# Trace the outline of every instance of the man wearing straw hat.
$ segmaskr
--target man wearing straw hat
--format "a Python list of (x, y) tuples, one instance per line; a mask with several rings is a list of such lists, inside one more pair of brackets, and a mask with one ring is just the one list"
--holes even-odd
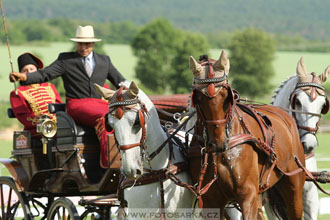
[(103, 86), (107, 78), (117, 89), (120, 83), (127, 84), (125, 79), (113, 65), (109, 56), (98, 54), (93, 51), (94, 43), (102, 40), (94, 38), (94, 31), (92, 26), (78, 26), (75, 38), (69, 39), (76, 42), (76, 52), (72, 52), (60, 53), (57, 59), (49, 66), (35, 72), (27, 74), (15, 72), (10, 73), (10, 81), (20, 81), (23, 85), (46, 82), (61, 76), (63, 81), (64, 86), (66, 93), (66, 110), (78, 124), (94, 127), (97, 135), (100, 141), (101, 149), (101, 167), (107, 167), (107, 132), (105, 128), (105, 114), (108, 113), (108, 103), (101, 98), (94, 87), (94, 83)]

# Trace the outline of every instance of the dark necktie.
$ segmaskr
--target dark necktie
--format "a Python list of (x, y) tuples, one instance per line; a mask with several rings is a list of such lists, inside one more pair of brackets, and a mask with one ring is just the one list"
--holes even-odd
[(87, 73), (90, 78), (92, 74), (92, 72), (93, 72), (91, 67), (88, 61), (88, 59), (86, 56), (84, 59), (84, 66)]

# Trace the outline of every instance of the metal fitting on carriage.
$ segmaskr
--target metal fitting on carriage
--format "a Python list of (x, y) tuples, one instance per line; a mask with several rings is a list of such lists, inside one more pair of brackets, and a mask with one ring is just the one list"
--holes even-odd
[(41, 133), (44, 137), (49, 138), (50, 138), (54, 137), (57, 131), (57, 127), (56, 122), (53, 121), (49, 116), (45, 115), (41, 117), (39, 122), (36, 127), (37, 133)]

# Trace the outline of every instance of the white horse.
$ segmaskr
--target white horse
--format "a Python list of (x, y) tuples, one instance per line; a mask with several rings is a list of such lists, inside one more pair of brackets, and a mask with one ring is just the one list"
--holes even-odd
[[(328, 66), (322, 74), (317, 77), (314, 73), (308, 74), (305, 67), (303, 58), (302, 56), (297, 65), (297, 75), (291, 77), (280, 85), (276, 91), (271, 104), (286, 109), (290, 109), (289, 112), (296, 120), (301, 141), (303, 145), (306, 157), (306, 168), (310, 171), (317, 171), (317, 163), (314, 155), (314, 151), (318, 144), (316, 133), (318, 129), (321, 117), (321, 113), (326, 114), (329, 108), (329, 104), (322, 85), (327, 79), (330, 72), (330, 66)], [(306, 182), (304, 186), (303, 196), (304, 214), (304, 218), (307, 220), (316, 220), (317, 218), (319, 206), (319, 201), (317, 187), (311, 182)], [(276, 219), (266, 205), (267, 216), (270, 219)]]
[[(174, 164), (183, 164), (185, 160), (177, 146), (173, 144), (173, 149), (168, 143), (160, 150), (158, 154), (152, 153), (167, 140), (167, 135), (161, 126), (156, 109), (149, 97), (132, 82), (128, 89), (120, 89), (116, 91), (108, 90), (102, 87), (96, 87), (103, 96), (110, 101), (110, 113), (108, 117), (109, 125), (114, 129), (117, 142), (120, 149), (122, 160), (122, 165), (121, 169), (126, 178), (132, 180), (133, 184), (124, 190), (124, 198), (127, 202), (128, 206), (128, 212), (127, 214), (129, 219), (145, 219), (140, 216), (133, 217), (130, 212), (157, 212), (149, 215), (147, 219), (160, 219), (160, 215), (162, 211), (162, 205), (165, 208), (163, 213), (174, 213), (192, 210), (195, 199), (194, 194), (188, 189), (180, 186), (176, 184), (170, 179), (157, 180), (151, 183), (146, 184), (139, 182), (143, 177), (146, 171), (146, 175), (163, 170), (167, 170), (169, 163)], [(188, 169), (175, 175), (182, 181), (191, 184), (191, 180)], [(153, 157), (150, 161), (151, 154)]]

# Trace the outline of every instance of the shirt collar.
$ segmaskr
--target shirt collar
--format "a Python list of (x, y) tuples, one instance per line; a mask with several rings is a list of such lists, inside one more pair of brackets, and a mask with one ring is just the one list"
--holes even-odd
[(88, 60), (91, 61), (93, 57), (93, 50), (87, 57)]

